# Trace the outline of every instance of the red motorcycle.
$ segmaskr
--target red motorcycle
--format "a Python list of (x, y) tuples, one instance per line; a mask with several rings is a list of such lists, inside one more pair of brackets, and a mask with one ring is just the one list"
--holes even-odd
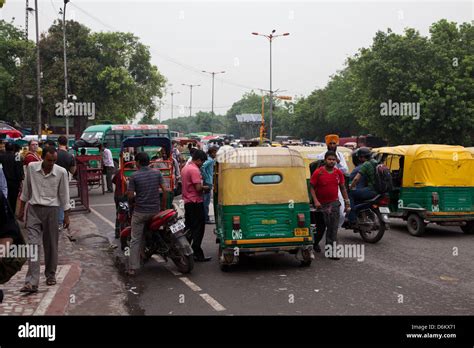
[[(143, 257), (143, 261), (146, 262), (155, 254), (162, 256), (167, 262), (169, 257), (175, 264), (180, 272), (185, 273), (191, 272), (194, 266), (194, 262), (193, 251), (188, 240), (188, 231), (185, 230), (185, 225), (183, 219), (179, 217), (176, 209), (167, 209), (155, 215), (145, 227), (144, 231), (145, 239), (145, 245)], [(125, 219), (128, 226), (123, 229), (120, 234), (121, 247), (123, 251), (130, 247), (131, 233), (131, 212), (127, 202), (120, 204), (119, 213), (119, 221), (125, 223)]]

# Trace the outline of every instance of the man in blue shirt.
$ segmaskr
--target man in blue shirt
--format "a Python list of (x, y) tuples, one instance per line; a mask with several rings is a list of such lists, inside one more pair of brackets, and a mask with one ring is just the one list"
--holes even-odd
[(211, 199), (213, 180), (213, 173), (217, 148), (211, 147), (208, 151), (208, 159), (204, 163), (201, 168), (201, 172), (203, 179), (203, 185), (209, 186), (210, 190), (209, 192), (204, 193), (203, 198), (205, 217), (205, 224), (213, 224), (209, 217), (209, 207)]

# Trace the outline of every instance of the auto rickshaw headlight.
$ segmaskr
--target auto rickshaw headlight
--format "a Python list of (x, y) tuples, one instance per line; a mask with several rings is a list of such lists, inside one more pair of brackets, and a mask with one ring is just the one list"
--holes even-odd
[(233, 216), (233, 230), (240, 230), (240, 216)]

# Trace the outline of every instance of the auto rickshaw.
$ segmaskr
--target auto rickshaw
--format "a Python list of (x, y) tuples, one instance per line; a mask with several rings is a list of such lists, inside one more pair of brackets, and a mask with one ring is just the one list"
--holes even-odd
[(285, 148), (253, 147), (255, 148), (238, 148), (226, 151), (226, 155), (216, 162), (214, 184), (214, 206), (216, 218), (216, 234), (219, 247), (219, 261), (222, 270), (227, 271), (230, 265), (238, 263), (241, 256), (262, 252), (278, 252), (283, 251), (293, 253), (303, 266), (310, 266), (313, 256), (313, 235), (310, 229), (310, 206), (305, 181), (305, 171), (303, 159), (296, 150)]
[(436, 223), (440, 225), (458, 225), (466, 234), (474, 234), (474, 159), (472, 155), (466, 148), (459, 146), (420, 144), (418, 145), (406, 145), (373, 149), (376, 159), (381, 161), (391, 170), (394, 188), (390, 195), (390, 217), (401, 218), (407, 221), (408, 232), (414, 236), (422, 236), (428, 223)]
[[(134, 155), (140, 152), (147, 152), (151, 159), (149, 167), (155, 170), (160, 170), (164, 179), (164, 183), (168, 190), (166, 198), (166, 207), (161, 207), (164, 209), (168, 209), (172, 208), (173, 204), (175, 180), (174, 173), (173, 160), (171, 154), (171, 139), (164, 137), (145, 136), (147, 137), (130, 137), (123, 140), (122, 143), (120, 155), (120, 174), (124, 180), (121, 181), (125, 187), (128, 178), (138, 169), (134, 159)], [(162, 149), (164, 149), (165, 155), (164, 159), (162, 155)], [(160, 196), (162, 193), (160, 188), (160, 190)]]
[(466, 149), (471, 153), (474, 158), (474, 147), (467, 147)]

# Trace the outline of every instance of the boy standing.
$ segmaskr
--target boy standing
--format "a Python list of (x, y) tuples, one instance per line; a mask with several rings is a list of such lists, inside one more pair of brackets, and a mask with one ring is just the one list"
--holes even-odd
[[(324, 158), (325, 164), (314, 172), (310, 180), (311, 185), (310, 190), (316, 210), (322, 211), (326, 227), (326, 245), (325, 249), (333, 248), (335, 252), (334, 246), (337, 241), (337, 234), (340, 214), (339, 209), (341, 204), (338, 198), (338, 191), (341, 190), (345, 205), (345, 212), (349, 211), (349, 201), (344, 182), (344, 176), (341, 170), (335, 167), (337, 160), (337, 154), (333, 151), (327, 151)], [(330, 259), (338, 260), (338, 258), (331, 256)]]

